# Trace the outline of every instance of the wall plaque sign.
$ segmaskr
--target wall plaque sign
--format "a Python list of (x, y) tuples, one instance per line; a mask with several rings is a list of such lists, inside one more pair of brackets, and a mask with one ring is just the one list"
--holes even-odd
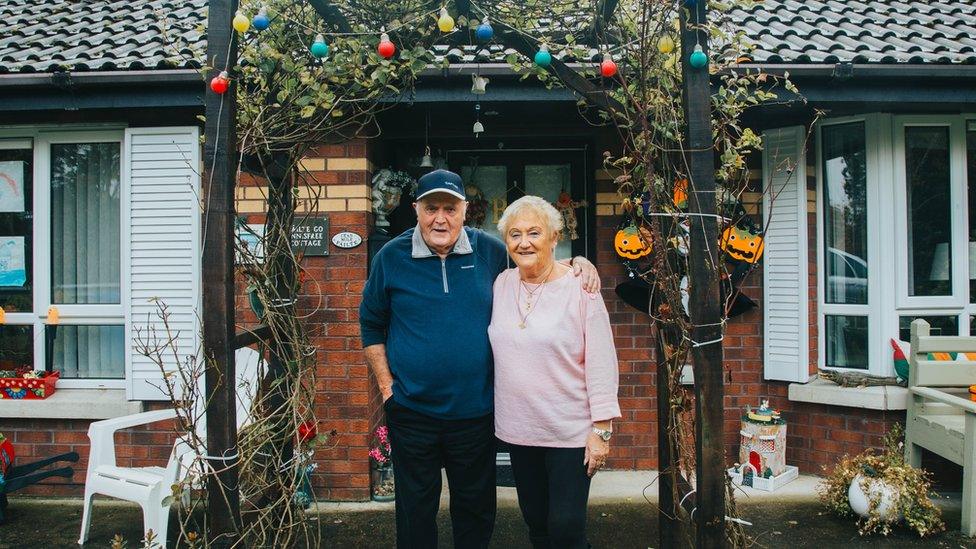
[(363, 241), (362, 237), (358, 234), (350, 232), (340, 232), (332, 237), (332, 242), (336, 247), (346, 249), (353, 248), (360, 245)]
[(329, 231), (328, 217), (322, 216), (320, 217), (311, 217), (294, 221), (292, 225), (291, 241), (292, 249), (296, 254), (301, 253), (306, 257), (315, 256), (325, 256), (329, 255), (327, 235)]

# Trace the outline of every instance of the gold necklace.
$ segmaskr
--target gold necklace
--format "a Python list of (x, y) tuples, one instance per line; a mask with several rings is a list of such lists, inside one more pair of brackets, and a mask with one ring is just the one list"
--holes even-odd
[(520, 329), (525, 329), (527, 318), (533, 311), (530, 300), (538, 290), (539, 294), (536, 304), (541, 300), (542, 292), (553, 270), (555, 264), (553, 263), (548, 270), (543, 281), (536, 289), (531, 291), (526, 286), (526, 291), (528, 294), (526, 312), (523, 316), (520, 300), (521, 288), (525, 287), (525, 283), (519, 276), (519, 286), (515, 287), (516, 308), (520, 321), (518, 325)]

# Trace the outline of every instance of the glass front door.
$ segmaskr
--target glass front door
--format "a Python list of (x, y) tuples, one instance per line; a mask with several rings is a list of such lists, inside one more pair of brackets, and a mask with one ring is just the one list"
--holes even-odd
[(572, 151), (545, 151), (533, 152), (511, 151), (449, 151), (447, 160), (451, 169), (462, 175), (469, 197), (468, 224), (501, 238), (496, 226), (508, 204), (527, 194), (539, 196), (556, 205), (563, 206), (565, 230), (556, 250), (556, 257), (560, 259), (586, 254), (590, 232), (589, 213), (585, 205), (587, 192), (583, 170), (584, 150)]

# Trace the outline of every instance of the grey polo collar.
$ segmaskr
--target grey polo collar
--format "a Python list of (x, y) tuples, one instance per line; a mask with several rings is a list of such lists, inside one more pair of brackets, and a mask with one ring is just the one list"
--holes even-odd
[[(414, 230), (412, 237), (412, 251), (411, 256), (414, 258), (424, 258), (438, 255), (429, 248), (429, 247), (423, 239), (419, 225)], [(450, 253), (459, 254), (469, 254), (473, 252), (467, 233), (462, 226), (460, 234), (453, 248)]]

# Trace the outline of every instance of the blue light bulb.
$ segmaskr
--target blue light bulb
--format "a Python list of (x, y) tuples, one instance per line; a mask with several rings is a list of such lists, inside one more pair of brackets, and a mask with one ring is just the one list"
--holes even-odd
[(487, 17), (486, 16), (476, 30), (476, 35), (477, 39), (481, 41), (486, 42), (492, 39), (494, 32), (492, 27)]

